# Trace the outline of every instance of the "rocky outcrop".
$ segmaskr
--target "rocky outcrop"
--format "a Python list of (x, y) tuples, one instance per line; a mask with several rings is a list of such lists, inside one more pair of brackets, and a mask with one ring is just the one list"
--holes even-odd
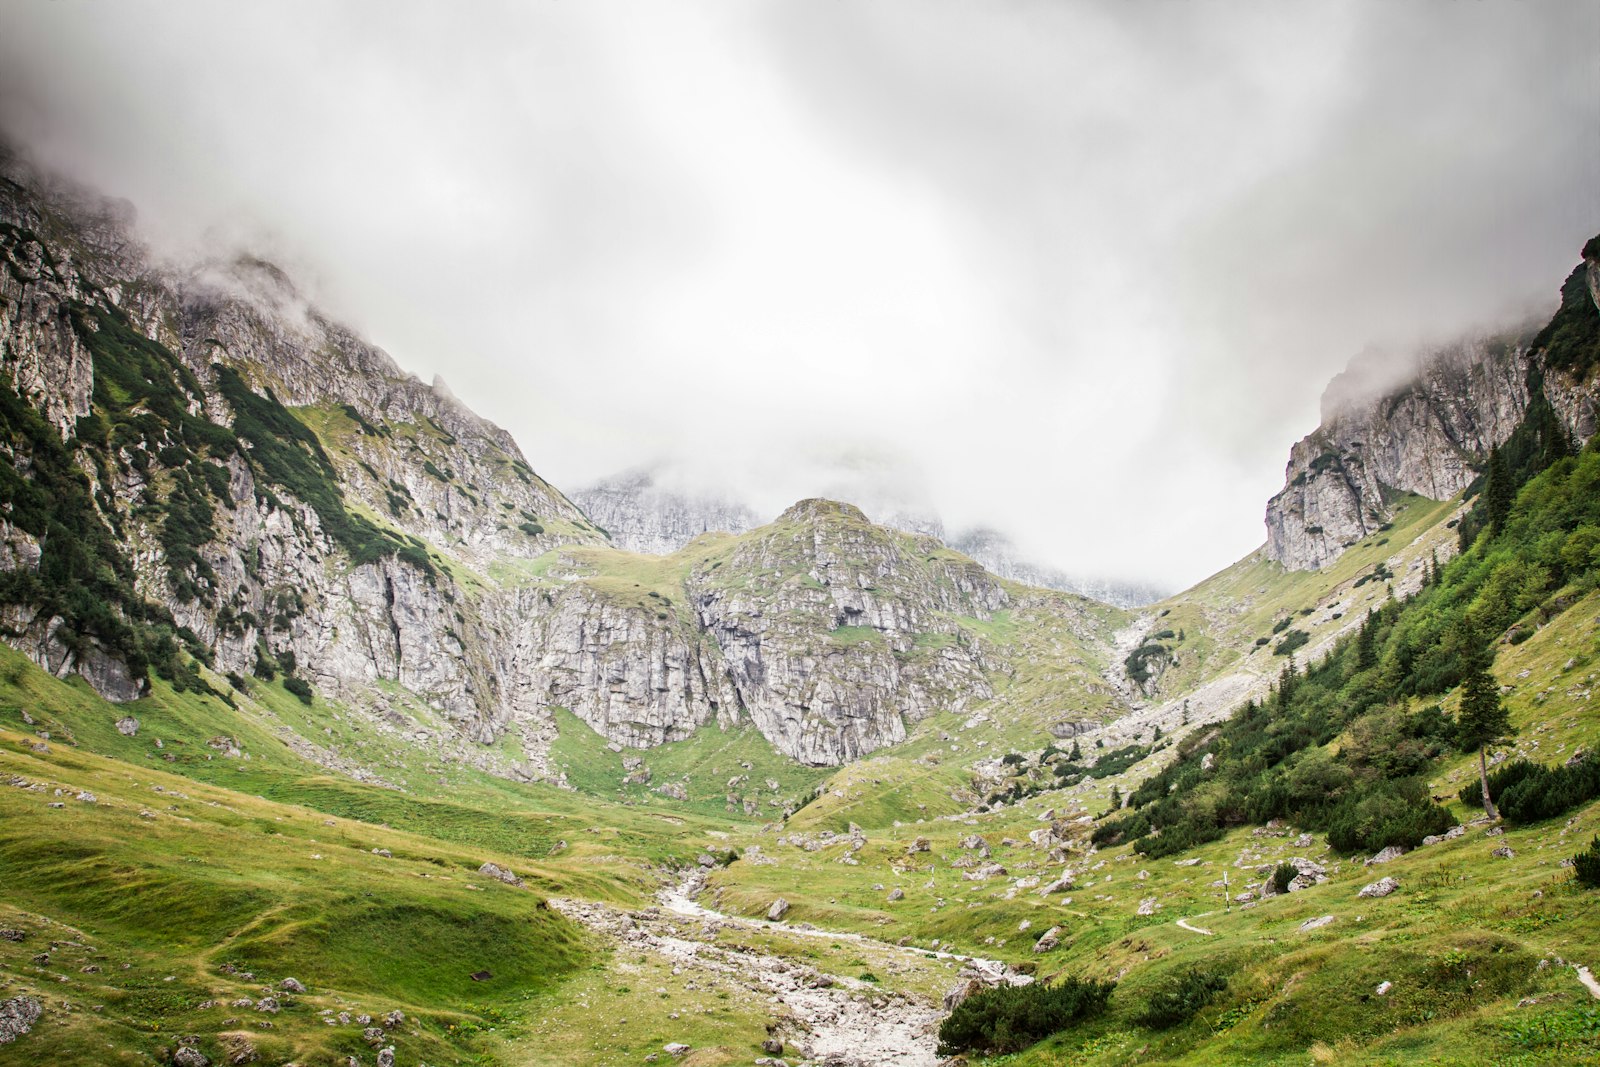
[[(1582, 443), (1595, 433), (1600, 387), (1589, 355), (1569, 353), (1575, 332), (1596, 333), (1593, 321), (1578, 321), (1575, 329), (1551, 332), (1558, 324), (1598, 314), (1588, 280), (1600, 273), (1590, 241), (1583, 264), (1563, 288), (1563, 303), (1551, 325), (1537, 335), (1530, 329), (1465, 340), (1425, 354), (1398, 385), (1391, 369), (1357, 363), (1333, 381), (1324, 395), (1321, 426), (1292, 448), (1284, 489), (1267, 504), (1267, 555), (1291, 570), (1320, 569), (1389, 520), (1396, 497), (1411, 493), (1439, 501), (1466, 490), (1483, 468), (1492, 449), (1506, 442), (1534, 407), (1546, 403), (1573, 442)], [(1372, 380), (1388, 377), (1389, 387), (1372, 388)]]

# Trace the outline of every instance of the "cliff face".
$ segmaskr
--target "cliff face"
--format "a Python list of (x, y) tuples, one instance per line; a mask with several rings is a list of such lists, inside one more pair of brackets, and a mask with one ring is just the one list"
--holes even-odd
[[(556, 708), (566, 708), (616, 745), (640, 748), (683, 739), (701, 728), (751, 723), (780, 751), (811, 764), (838, 764), (903, 739), (918, 719), (989, 697), (1017, 654), (984, 629), (1013, 601), (1000, 581), (935, 540), (875, 526), (851, 506), (809, 500), (742, 536), (692, 537), (711, 525), (753, 526), (753, 515), (733, 506), (715, 516), (676, 514), (633, 544), (678, 551), (654, 558), (620, 551), (565, 497), (533, 472), (509, 436), (310, 306), (276, 267), (248, 258), (179, 268), (154, 262), (131, 237), (129, 209), (41, 181), (13, 160), (0, 161), (0, 637), (57, 675), (80, 673), (109, 700), (137, 699), (155, 674), (180, 687), (216, 689), (286, 676), (413, 733), (444, 728), (452, 748), (489, 770), (518, 777), (544, 777)], [(1097, 648), (1106, 619), (1068, 597), (1029, 604), (1078, 647)], [(603, 494), (585, 498), (602, 524), (609, 518)]]
[(1349, 396), (1338, 378), (1324, 397), (1322, 426), (1292, 447), (1285, 487), (1267, 505), (1268, 556), (1292, 570), (1320, 569), (1391, 518), (1391, 499), (1404, 492), (1444, 500), (1467, 488), (1483, 468), (1492, 449), (1505, 443), (1537, 404), (1547, 403), (1574, 443), (1582, 443), (1595, 432), (1600, 382), (1586, 354), (1595, 325), (1600, 316), (1589, 279), (1596, 275), (1594, 257), (1588, 256), (1563, 289), (1563, 302), (1556, 319), (1543, 331), (1468, 340), (1437, 351), (1424, 358), (1411, 381), (1376, 396)]

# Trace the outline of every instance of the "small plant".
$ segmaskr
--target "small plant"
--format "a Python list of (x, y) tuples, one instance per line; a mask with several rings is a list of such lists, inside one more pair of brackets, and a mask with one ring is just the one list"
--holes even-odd
[(297, 697), (303, 704), (310, 706), (313, 702), (313, 690), (310, 684), (303, 679), (295, 676), (285, 676), (283, 683), (285, 690)]
[(1280, 895), (1288, 892), (1290, 884), (1299, 873), (1297, 868), (1292, 864), (1285, 862), (1278, 865), (1274, 870), (1271, 878), (1275, 891)]

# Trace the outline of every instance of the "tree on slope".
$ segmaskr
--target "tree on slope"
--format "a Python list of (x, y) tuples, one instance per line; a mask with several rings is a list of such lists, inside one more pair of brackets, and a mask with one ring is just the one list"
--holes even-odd
[(1472, 666), (1461, 686), (1461, 702), (1457, 720), (1458, 740), (1464, 749), (1478, 748), (1481, 789), (1485, 813), (1491, 818), (1499, 817), (1490, 795), (1486, 765), (1486, 750), (1488, 746), (1508, 739), (1515, 733), (1500, 695), (1498, 683), (1489, 672), (1485, 663), (1480, 660)]

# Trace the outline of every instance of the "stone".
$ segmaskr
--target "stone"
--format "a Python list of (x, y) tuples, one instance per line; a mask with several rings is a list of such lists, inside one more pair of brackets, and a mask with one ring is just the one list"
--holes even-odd
[(392, 853), (389, 849), (383, 848), (372, 848), (371, 854), (384, 858), (392, 858)]
[(1365, 866), (1379, 865), (1393, 861), (1403, 855), (1405, 850), (1397, 846), (1388, 846), (1363, 862)]
[(887, 900), (891, 902), (895, 902), (903, 899), (905, 895), (903, 888), (895, 887), (888, 895)]
[(405, 1020), (404, 1013), (396, 1008), (382, 1017), (383, 1026), (387, 1029), (392, 1029), (402, 1024)]
[(1061, 931), (1058, 926), (1052, 926), (1034, 943), (1033, 952), (1037, 954), (1051, 951), (1059, 945)]
[(776, 1037), (768, 1037), (762, 1041), (762, 1050), (770, 1055), (776, 1056), (781, 1055), (784, 1051), (784, 1042), (780, 1039)]
[(1500, 846), (1491, 851), (1490, 855), (1495, 858), (1510, 859), (1515, 857), (1516, 853), (1510, 846)]
[(1304, 921), (1298, 928), (1299, 932), (1305, 932), (1321, 928), (1327, 926), (1335, 921), (1335, 916), (1331, 915), (1325, 915), (1318, 917), (1309, 919)]
[(261, 998), (254, 1003), (254, 1010), (264, 1013), (275, 1014), (280, 1011), (280, 1006), (279, 1001), (274, 997), (270, 996), (266, 996)]
[(790, 905), (788, 901), (780, 897), (773, 901), (769, 908), (766, 916), (769, 921), (781, 921), (790, 909)]
[(28, 1033), (42, 1015), (42, 1004), (37, 998), (29, 996), (19, 996), (0, 1002), (0, 1045), (7, 1044)]
[(124, 716), (116, 721), (115, 726), (118, 732), (124, 736), (133, 737), (137, 735), (140, 725), (139, 720), (131, 716)]
[(914, 839), (907, 848), (907, 855), (913, 855), (919, 853), (928, 853), (931, 849), (931, 844), (927, 838), (918, 836)]
[(395, 1067), (396, 1057), (394, 1046), (388, 1046), (378, 1051), (376, 1062), (376, 1067)]
[(185, 1045), (180, 1047), (173, 1052), (171, 1062), (176, 1067), (208, 1067), (210, 1060), (197, 1048)]
[(381, 1028), (369, 1026), (363, 1029), (362, 1034), (363, 1039), (371, 1045), (376, 1046), (382, 1043), (386, 1038), (386, 1032)]
[(487, 861), (480, 865), (478, 873), (518, 888), (524, 888), (525, 884), (522, 879), (510, 870), (492, 862)]
[(663, 1045), (663, 1051), (674, 1057), (681, 1057), (688, 1053), (691, 1049), (690, 1045), (678, 1042), (674, 1042)]
[(1400, 888), (1400, 882), (1395, 878), (1387, 876), (1365, 886), (1357, 893), (1359, 898), (1380, 898), (1388, 896)]
[(1375, 990), (1375, 995), (1380, 996), (1385, 996), (1390, 992), (1393, 987), (1393, 983), (1389, 981), (1385, 980), (1378, 985)]
[(1151, 897), (1142, 900), (1138, 906), (1136, 914), (1140, 916), (1148, 916), (1153, 914), (1160, 907), (1157, 898)]
[(297, 994), (302, 994), (306, 993), (306, 987), (299, 981), (292, 977), (286, 977), (280, 983), (280, 988), (287, 992)]

